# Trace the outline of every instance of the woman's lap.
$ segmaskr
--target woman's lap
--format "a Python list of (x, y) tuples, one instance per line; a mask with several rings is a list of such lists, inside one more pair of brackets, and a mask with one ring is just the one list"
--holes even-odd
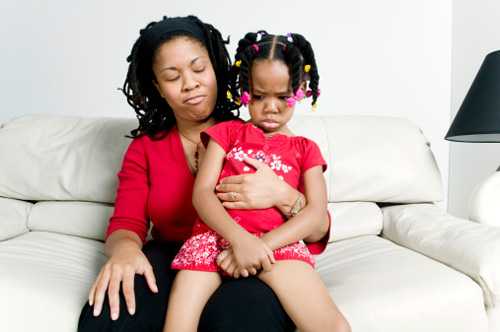
[(206, 332), (227, 332), (231, 331), (238, 332), (252, 332), (256, 331), (271, 332), (282, 332), (295, 330), (294, 324), (285, 312), (279, 301), (273, 291), (264, 283), (256, 277), (239, 279), (225, 280), (219, 288), (212, 296), (207, 303), (200, 319), (199, 331)]
[[(199, 332), (208, 332), (269, 331), (276, 332), (294, 331), (294, 327), (292, 322), (286, 314), (274, 293), (269, 287), (257, 278), (245, 278), (247, 279), (231, 280), (225, 281), (209, 300), (200, 320)], [(120, 312), (119, 319), (115, 321), (111, 320), (106, 296), (102, 311), (99, 317), (93, 317), (92, 308), (86, 303), (81, 314), (78, 327), (78, 332), (123, 331), (162, 331), (167, 306), (168, 296), (176, 271), (170, 269), (170, 263), (179, 249), (180, 245), (167, 244), (156, 241), (150, 241), (145, 245), (143, 250), (151, 263), (156, 277), (159, 293), (155, 294), (151, 292), (143, 276), (136, 275), (134, 287), (136, 296), (136, 313), (132, 316), (127, 313), (124, 296), (120, 292)]]

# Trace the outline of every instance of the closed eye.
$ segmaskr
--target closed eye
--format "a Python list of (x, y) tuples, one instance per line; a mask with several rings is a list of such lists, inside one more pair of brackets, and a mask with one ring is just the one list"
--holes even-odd
[(165, 78), (166, 81), (171, 82), (178, 80), (180, 77), (181, 76), (174, 76), (176, 77), (171, 77)]

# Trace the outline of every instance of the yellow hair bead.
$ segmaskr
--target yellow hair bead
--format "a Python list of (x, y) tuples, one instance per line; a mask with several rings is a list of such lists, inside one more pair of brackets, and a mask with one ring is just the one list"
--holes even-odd
[(311, 67), (312, 66), (308, 64), (304, 66), (304, 72), (307, 73), (310, 71)]
[(238, 98), (233, 102), (238, 106), (242, 105), (241, 104), (240, 98)]
[(227, 92), (226, 96), (228, 100), (232, 100), (233, 97), (230, 91), (228, 89)]
[(234, 65), (237, 67), (240, 67), (241, 65), (241, 60), (237, 60)]
[(317, 103), (316, 103), (312, 105), (312, 111), (315, 112), (317, 111)]

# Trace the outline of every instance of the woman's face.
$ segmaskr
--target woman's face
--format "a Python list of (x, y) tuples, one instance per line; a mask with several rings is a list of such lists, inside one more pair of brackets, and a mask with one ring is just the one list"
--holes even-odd
[(252, 64), (250, 85), (251, 87), (251, 99), (249, 105), (249, 111), (252, 123), (266, 132), (273, 132), (280, 131), (287, 123), (293, 115), (293, 107), (288, 107), (286, 99), (292, 95), (290, 85), (290, 81), (289, 70), (286, 64), (281, 61), (275, 60), (266, 60), (257, 60)]
[(161, 45), (156, 52), (153, 61), (153, 70), (156, 80), (154, 84), (161, 95), (171, 107), (177, 120), (193, 122), (198, 122), (206, 120), (210, 115), (214, 109), (217, 97), (217, 85), (215, 73), (210, 60), (206, 48), (199, 42), (188, 37), (176, 37)]

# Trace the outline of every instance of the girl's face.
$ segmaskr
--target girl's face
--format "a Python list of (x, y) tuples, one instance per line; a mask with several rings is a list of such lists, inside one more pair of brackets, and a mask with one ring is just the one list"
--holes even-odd
[(160, 46), (156, 52), (153, 61), (153, 72), (156, 78), (154, 84), (160, 94), (172, 108), (177, 121), (202, 122), (208, 118), (214, 109), (217, 98), (217, 85), (215, 73), (210, 60), (206, 48), (199, 42), (188, 37), (175, 37)]
[(294, 108), (287, 106), (286, 99), (292, 95), (290, 84), (289, 70), (286, 64), (282, 61), (265, 59), (256, 61), (252, 64), (250, 85), (251, 93), (251, 97), (249, 105), (249, 111), (252, 123), (267, 133), (285, 131), (287, 123), (293, 115)]

